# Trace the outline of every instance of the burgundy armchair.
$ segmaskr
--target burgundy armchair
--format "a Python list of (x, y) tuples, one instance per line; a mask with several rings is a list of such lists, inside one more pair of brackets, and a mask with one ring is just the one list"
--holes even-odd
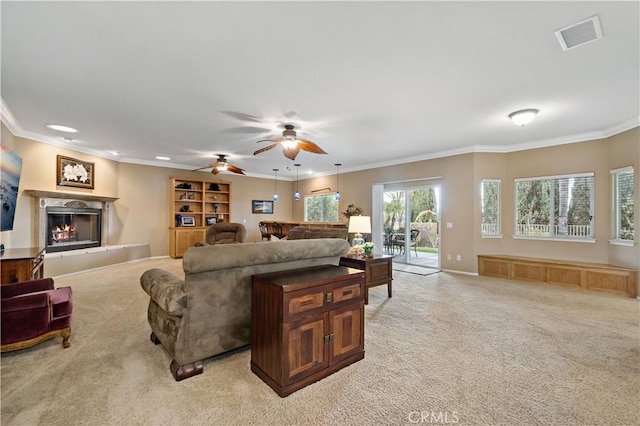
[(17, 350), (33, 346), (53, 337), (61, 336), (63, 349), (69, 347), (70, 330), (72, 311), (72, 291), (71, 287), (54, 288), (54, 280), (49, 278), (1, 285), (0, 290), (1, 306), (1, 344), (0, 351), (5, 352)]

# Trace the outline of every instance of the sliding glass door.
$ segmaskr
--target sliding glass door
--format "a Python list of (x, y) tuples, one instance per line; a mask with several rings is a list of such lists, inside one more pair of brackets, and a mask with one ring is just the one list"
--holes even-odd
[(394, 255), (394, 261), (419, 266), (438, 268), (440, 264), (439, 257), (439, 193), (440, 187), (436, 185), (422, 185), (417, 187), (403, 188), (397, 188), (397, 185), (385, 185), (382, 200), (383, 238), (383, 253)]

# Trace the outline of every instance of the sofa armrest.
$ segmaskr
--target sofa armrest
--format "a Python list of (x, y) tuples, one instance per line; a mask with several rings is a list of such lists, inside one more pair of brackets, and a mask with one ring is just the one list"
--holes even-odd
[(1, 307), (2, 314), (13, 312), (31, 310), (46, 307), (49, 305), (50, 294), (46, 291), (42, 292), (39, 292), (12, 297), (3, 299)]
[(172, 274), (161, 269), (155, 268), (145, 272), (140, 279), (141, 285), (144, 290), (160, 308), (169, 314), (176, 316), (182, 316), (185, 312), (187, 300), (187, 295), (184, 291), (184, 281)]
[(9, 298), (24, 294), (42, 291), (51, 290), (54, 288), (54, 282), (52, 278), (46, 278), (6, 284), (0, 285), (0, 296), (2, 299)]

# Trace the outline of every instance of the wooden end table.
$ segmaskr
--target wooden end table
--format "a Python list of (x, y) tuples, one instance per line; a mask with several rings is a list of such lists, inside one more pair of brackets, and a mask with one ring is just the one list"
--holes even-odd
[(364, 296), (365, 304), (368, 304), (368, 288), (387, 284), (388, 298), (392, 298), (392, 263), (393, 255), (374, 254), (370, 257), (359, 258), (343, 257), (340, 258), (340, 266), (347, 266), (365, 271), (365, 285)]

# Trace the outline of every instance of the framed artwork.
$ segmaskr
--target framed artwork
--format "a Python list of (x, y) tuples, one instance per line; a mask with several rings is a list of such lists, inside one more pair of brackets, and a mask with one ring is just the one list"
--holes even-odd
[(265, 200), (252, 200), (252, 213), (257, 214), (273, 214), (274, 210), (273, 209), (273, 201)]
[(88, 162), (79, 160), (61, 155), (57, 155), (57, 174), (56, 181), (58, 186), (65, 186), (94, 189), (94, 170), (95, 166), (93, 162)]
[(206, 221), (207, 225), (212, 225), (217, 223), (217, 218), (213, 217), (206, 217)]
[(195, 217), (191, 216), (182, 216), (181, 219), (181, 225), (186, 227), (189, 226), (195, 226)]

